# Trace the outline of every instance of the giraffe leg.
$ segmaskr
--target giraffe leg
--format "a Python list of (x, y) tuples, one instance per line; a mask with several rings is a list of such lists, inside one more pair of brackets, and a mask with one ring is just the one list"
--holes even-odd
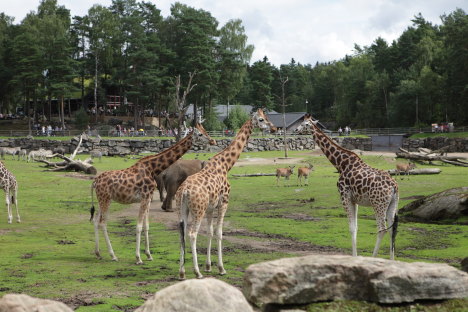
[(136, 264), (143, 264), (143, 262), (141, 259), (140, 252), (141, 238), (141, 234), (143, 229), (143, 225), (145, 221), (147, 210), (149, 203), (146, 199), (141, 204), (137, 222), (136, 233)]
[(5, 189), (6, 202), (8, 217), (8, 223), (11, 224), (12, 222), (12, 214), (10, 202), (10, 193), (8, 189)]
[(111, 244), (107, 229), (107, 215), (108, 209), (110, 205), (110, 201), (105, 200), (100, 202), (99, 203), (99, 208), (98, 212), (95, 216), (94, 220), (95, 238), (95, 253), (99, 260), (101, 257), (99, 247), (99, 228), (101, 228), (104, 236), (109, 253), (113, 261), (118, 261), (118, 258), (116, 257)]
[(352, 202), (346, 201), (346, 204), (344, 204), (346, 212), (347, 212), (349, 227), (349, 231), (351, 236), (352, 246), (352, 254), (353, 256), (357, 256), (357, 233), (358, 229), (357, 220), (358, 210), (358, 206), (359, 205), (355, 204), (350, 203)]
[(201, 224), (201, 219), (203, 218), (198, 217), (194, 217), (189, 231), (189, 235), (191, 244), (191, 248), (193, 261), (193, 269), (196, 276), (199, 279), (203, 278), (203, 275), (200, 273), (198, 265), (197, 252), (197, 247), (196, 243), (197, 239), (197, 235)]
[(395, 239), (397, 228), (397, 222), (398, 224), (397, 215), (396, 217), (399, 197), (398, 199), (398, 194), (394, 194), (394, 195), (388, 207), (386, 214), (386, 219), (388, 224), (390, 224), (389, 232), (390, 242), (390, 260), (394, 260), (395, 243)]
[(378, 230), (376, 242), (375, 247), (373, 253), (373, 257), (377, 257), (378, 253), (382, 239), (385, 235), (387, 231), (386, 224), (386, 212), (388, 208), (387, 205), (381, 205), (376, 208), (376, 218)]
[(146, 214), (144, 226), (145, 236), (145, 255), (146, 255), (148, 260), (151, 261), (153, 260), (150, 250), (149, 243), (149, 206)]
[(213, 235), (213, 209), (210, 207), (207, 212), (207, 233), (208, 237), (207, 254), (206, 262), (205, 267), (205, 272), (211, 272), (211, 247)]
[(223, 225), (224, 216), (227, 210), (228, 204), (228, 200), (226, 197), (223, 202), (218, 212), (217, 225), (216, 229), (218, 249), (218, 266), (219, 274), (221, 275), (225, 275), (226, 273), (223, 263), (222, 247)]

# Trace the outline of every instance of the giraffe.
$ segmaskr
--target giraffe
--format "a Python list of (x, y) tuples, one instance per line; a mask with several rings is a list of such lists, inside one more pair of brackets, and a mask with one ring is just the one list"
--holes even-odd
[(17, 195), (18, 185), (15, 176), (4, 166), (3, 162), (0, 162), (0, 184), (5, 192), (6, 199), (6, 203), (8, 215), (8, 223), (11, 224), (13, 219), (12, 214), (12, 210), (11, 205), (12, 201), (16, 206), (17, 218), (17, 223), (21, 222), (18, 207), (17, 199)]
[[(356, 154), (338, 145), (322, 132), (316, 124), (319, 121), (313, 121), (312, 116), (308, 113), (296, 131), (300, 131), (304, 128), (310, 128), (315, 141), (328, 159), (340, 174), (337, 185), (340, 195), (342, 204), (347, 214), (352, 242), (352, 250), (353, 256), (357, 256), (357, 248), (356, 244), (357, 236), (357, 225), (358, 205), (369, 206), (373, 207), (376, 219), (378, 229), (377, 238), (373, 253), (374, 258), (378, 253), (381, 241), (387, 231), (389, 231), (391, 241), (390, 252), (390, 259), (394, 260), (394, 251), (398, 220), (397, 210), (399, 198), (398, 191), (398, 185), (388, 172), (370, 167)], [(391, 226), (387, 228), (385, 222), (391, 222)]]
[(145, 253), (149, 261), (152, 257), (149, 248), (149, 218), (148, 214), (150, 204), (156, 184), (155, 177), (177, 160), (190, 149), (194, 141), (208, 142), (213, 145), (217, 142), (211, 139), (201, 124), (197, 123), (195, 127), (190, 134), (166, 150), (158, 154), (146, 156), (129, 168), (118, 170), (105, 171), (95, 178), (91, 188), (91, 196), (93, 199), (93, 190), (95, 190), (99, 205), (99, 211), (94, 215), (94, 204), (91, 209), (91, 220), (94, 216), (95, 243), (95, 254), (100, 260), (101, 258), (99, 247), (99, 228), (102, 228), (109, 253), (114, 261), (118, 261), (113, 250), (108, 234), (106, 224), (109, 211), (109, 207), (112, 200), (123, 204), (140, 203), (140, 207), (138, 216), (136, 234), (136, 256), (137, 264), (143, 264), (140, 255), (140, 244), (142, 231), (144, 228), (145, 242)]
[(177, 191), (176, 196), (176, 204), (179, 216), (180, 241), (181, 245), (179, 278), (185, 280), (185, 270), (184, 266), (185, 258), (185, 235), (187, 228), (189, 215), (192, 216), (188, 234), (190, 238), (193, 261), (194, 271), (197, 278), (203, 277), (199, 270), (198, 265), (196, 245), (197, 236), (202, 220), (206, 212), (208, 227), (208, 243), (206, 264), (205, 271), (211, 271), (211, 243), (213, 235), (213, 212), (217, 208), (217, 226), (216, 226), (218, 254), (218, 270), (221, 275), (227, 274), (223, 266), (222, 253), (222, 229), (223, 221), (228, 205), (230, 190), (230, 184), (227, 179), (227, 173), (233, 167), (249, 138), (254, 127), (265, 129), (269, 127), (272, 132), (276, 130), (272, 123), (267, 118), (262, 110), (258, 108), (257, 112), (253, 113), (250, 119), (244, 123), (239, 132), (229, 146), (211, 158), (201, 171), (190, 176), (183, 182)]

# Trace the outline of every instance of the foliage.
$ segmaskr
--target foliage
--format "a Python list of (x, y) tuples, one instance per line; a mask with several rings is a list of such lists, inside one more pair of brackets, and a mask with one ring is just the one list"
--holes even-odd
[(82, 108), (79, 109), (79, 110), (75, 112), (75, 124), (78, 129), (83, 130), (87, 129), (87, 127), (89, 124), (90, 118), (86, 111)]
[(231, 110), (230, 109), (229, 115), (224, 121), (224, 122), (228, 129), (235, 130), (240, 128), (249, 118), (249, 114), (244, 111), (239, 105), (234, 105)]
[[(354, 53), (325, 63), (303, 64), (292, 58), (290, 64), (272, 65), (266, 56), (259, 60), (251, 60), (253, 45), (249, 44), (242, 21), (236, 18), (222, 25), (207, 11), (176, 2), (172, 5), (169, 17), (162, 17), (159, 9), (152, 3), (134, 0), (114, 0), (109, 7), (98, 5), (91, 7), (86, 15), (70, 18), (69, 10), (57, 4), (57, 0), (45, 0), (18, 25), (12, 24), (12, 18), (2, 13), (0, 21), (0, 98), (3, 112), (13, 112), (16, 107), (22, 106), (26, 112), (32, 111), (34, 117), (59, 111), (63, 117), (62, 107), (51, 107), (51, 99), (58, 99), (60, 103), (71, 96), (76, 87), (72, 81), (79, 81), (83, 102), (86, 96), (99, 106), (104, 107), (107, 95), (119, 95), (133, 106), (125, 106), (122, 110), (133, 112), (137, 125), (142, 111), (178, 113), (173, 103), (174, 93), (174, 77), (181, 76), (185, 86), (188, 73), (197, 73), (195, 81), (196, 87), (186, 100), (206, 113), (217, 103), (229, 104), (236, 103), (281, 111), (281, 77), (289, 77), (285, 92), (286, 112), (308, 111), (322, 121), (334, 121), (337, 127), (402, 127), (439, 122), (453, 122), (458, 126), (468, 124), (467, 60), (468, 16), (462, 8), (441, 16), (441, 25), (433, 25), (420, 14), (416, 15), (398, 38), (390, 43), (378, 36), (369, 46), (355, 46)], [(88, 86), (84, 80), (92, 81)]]
[(204, 128), (208, 131), (221, 131), (225, 128), (222, 121), (220, 121), (219, 117), (214, 109), (209, 109), (205, 114), (205, 120), (203, 124)]

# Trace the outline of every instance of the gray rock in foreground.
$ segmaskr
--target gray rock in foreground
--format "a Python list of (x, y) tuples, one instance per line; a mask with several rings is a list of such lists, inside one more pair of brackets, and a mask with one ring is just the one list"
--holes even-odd
[(319, 301), (340, 300), (362, 300), (381, 303), (396, 303), (411, 302), (424, 299), (447, 299), (468, 297), (468, 274), (448, 265), (417, 262), (413, 263), (408, 263), (377, 258), (364, 257), (312, 255), (302, 257), (281, 259), (252, 265), (248, 267), (244, 276), (244, 294), (249, 301), (260, 307), (267, 304), (306, 304)]
[(8, 294), (3, 296), (0, 300), (0, 312), (72, 312), (73, 310), (63, 303), (51, 300), (42, 299), (31, 297), (27, 295), (23, 294)]
[(163, 289), (155, 294), (153, 298), (149, 299), (139, 308), (134, 312), (201, 312), (212, 311), (235, 312), (252, 312), (252, 309), (240, 290), (222, 281), (212, 278), (197, 280), (193, 279), (177, 283), (173, 285)]

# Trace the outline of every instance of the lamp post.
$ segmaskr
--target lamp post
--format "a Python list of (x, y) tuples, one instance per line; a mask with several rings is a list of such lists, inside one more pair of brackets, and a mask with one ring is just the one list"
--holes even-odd
[(306, 109), (306, 113), (308, 113), (308, 101), (306, 98), (305, 103)]

